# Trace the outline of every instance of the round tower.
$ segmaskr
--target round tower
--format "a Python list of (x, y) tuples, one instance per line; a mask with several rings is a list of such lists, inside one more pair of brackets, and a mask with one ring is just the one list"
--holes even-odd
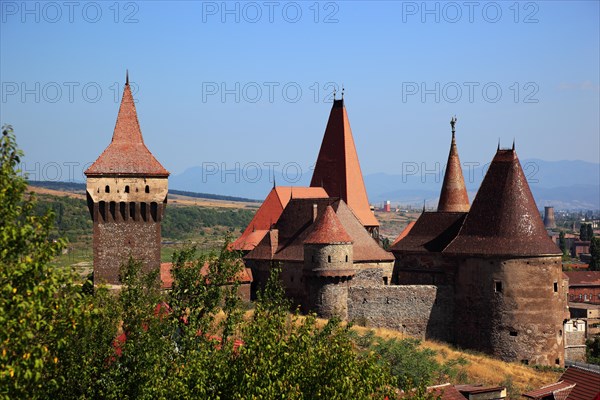
[(544, 210), (544, 225), (546, 229), (555, 229), (556, 227), (555, 216), (554, 211), (554, 207), (550, 206), (546, 206)]
[(353, 248), (352, 241), (340, 222), (332, 207), (328, 206), (321, 215), (317, 217), (317, 205), (313, 204), (313, 214), (314, 228), (304, 242), (304, 273), (307, 295), (307, 310), (316, 312), (319, 317), (330, 318), (336, 316), (346, 320), (347, 316), (348, 285), (356, 270), (353, 264)]
[(443, 253), (457, 258), (458, 264), (455, 287), (456, 330), (465, 334), (457, 334), (456, 342), (460, 346), (488, 353), (507, 361), (518, 361), (528, 364), (564, 366), (563, 321), (567, 315), (566, 290), (562, 283), (561, 252), (547, 234), (514, 148), (506, 150), (499, 148), (489, 168), (458, 236), (449, 244)]

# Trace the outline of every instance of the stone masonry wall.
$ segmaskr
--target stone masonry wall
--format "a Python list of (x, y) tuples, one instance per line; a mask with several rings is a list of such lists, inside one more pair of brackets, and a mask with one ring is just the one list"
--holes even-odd
[(348, 320), (363, 323), (370, 327), (381, 327), (396, 330), (420, 338), (432, 338), (449, 341), (452, 337), (453, 303), (451, 293), (447, 288), (428, 285), (381, 286), (351, 286), (348, 290)]
[(130, 222), (94, 223), (93, 247), (94, 251), (94, 284), (104, 284), (119, 285), (119, 270), (121, 265), (127, 262), (130, 255), (135, 259), (143, 262), (145, 270), (160, 269), (161, 226), (159, 222)]

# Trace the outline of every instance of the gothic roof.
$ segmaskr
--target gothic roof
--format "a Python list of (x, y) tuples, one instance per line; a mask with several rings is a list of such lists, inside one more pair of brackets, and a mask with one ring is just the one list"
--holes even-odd
[(347, 113), (343, 99), (339, 100), (334, 100), (311, 182), (310, 187), (323, 187), (331, 197), (340, 197), (350, 207), (364, 226), (379, 226), (378, 222), (370, 208), (357, 153)]
[(309, 187), (293, 187), (275, 186), (271, 190), (247, 227), (240, 237), (232, 243), (232, 248), (236, 250), (250, 251), (261, 241), (272, 225), (278, 221), (281, 214), (291, 198), (305, 199), (310, 198), (329, 198), (326, 192), (323, 188), (317, 187), (313, 188)]
[(449, 212), (465, 212), (469, 211), (469, 201), (462, 170), (456, 144), (454, 126), (456, 121), (454, 118), (451, 123), (452, 125), (452, 139), (442, 187), (438, 207), (438, 211)]
[(304, 241), (305, 244), (326, 244), (351, 243), (352, 241), (350, 237), (344, 229), (331, 205), (328, 205), (324, 212), (318, 217), (311, 232)]
[(441, 252), (457, 235), (467, 214), (463, 212), (423, 212), (406, 235), (402, 238), (397, 239), (390, 249), (393, 252)]
[(513, 145), (513, 149), (498, 150), (487, 172), (458, 236), (448, 246), (443, 252), (451, 254), (490, 256), (537, 256), (562, 254), (559, 249), (548, 236)]
[(150, 152), (144, 143), (138, 120), (134, 101), (127, 78), (111, 143), (98, 158), (85, 172), (87, 177), (108, 175), (127, 176), (144, 176), (167, 177), (169, 173)]
[[(393, 256), (379, 246), (366, 230), (354, 213), (343, 200), (335, 198), (317, 199), (290, 199), (270, 234), (265, 236), (257, 246), (244, 257), (253, 260), (293, 261), (302, 262), (304, 258), (304, 243), (316, 226), (320, 216), (324, 213), (327, 207), (331, 206), (343, 228), (353, 243), (353, 257), (355, 262), (376, 261), (394, 261)], [(313, 222), (313, 204), (317, 204), (317, 221)]]

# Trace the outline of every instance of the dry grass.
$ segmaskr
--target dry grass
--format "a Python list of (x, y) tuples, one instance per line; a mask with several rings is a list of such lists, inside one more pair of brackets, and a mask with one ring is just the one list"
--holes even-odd
[[(557, 381), (561, 373), (550, 371), (540, 371), (519, 363), (507, 363), (479, 353), (463, 352), (455, 349), (448, 345), (443, 343), (426, 340), (422, 342), (422, 347), (436, 351), (438, 362), (444, 362), (453, 359), (463, 358), (468, 361), (467, 365), (460, 367), (466, 373), (466, 381), (471, 384), (513, 386), (511, 392), (519, 394)], [(387, 329), (378, 328), (373, 330), (376, 336), (387, 339), (402, 339), (408, 337), (399, 332)], [(353, 329), (362, 334), (372, 329), (354, 326)], [(454, 383), (466, 383), (464, 382), (450, 382)]]

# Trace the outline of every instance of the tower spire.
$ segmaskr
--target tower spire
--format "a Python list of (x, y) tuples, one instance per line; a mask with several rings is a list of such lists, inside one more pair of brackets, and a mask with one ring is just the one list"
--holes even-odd
[(455, 127), (457, 120), (455, 115), (450, 121), (452, 132), (451, 146), (446, 167), (445, 174), (438, 205), (438, 211), (445, 212), (467, 212), (469, 209), (469, 202), (461, 166), (456, 143), (455, 134)]
[(332, 106), (311, 181), (310, 187), (323, 187), (329, 196), (333, 198), (341, 198), (350, 208), (368, 230), (380, 226), (371, 210), (357, 153), (347, 112), (342, 100), (335, 100)]
[(126, 83), (124, 84), (129, 85), (129, 82), (128, 69), (126, 69)]

